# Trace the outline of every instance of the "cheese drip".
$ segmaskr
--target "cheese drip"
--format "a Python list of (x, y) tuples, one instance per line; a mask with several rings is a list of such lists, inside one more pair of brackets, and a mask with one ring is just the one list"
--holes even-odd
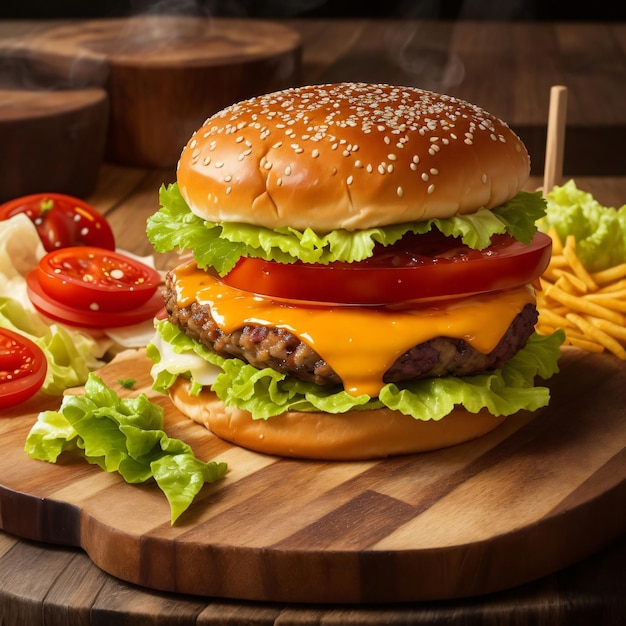
[(514, 319), (526, 304), (535, 302), (534, 290), (528, 286), (490, 294), (483, 294), (460, 300), (430, 302), (412, 309), (390, 309), (349, 306), (305, 306), (301, 304), (275, 301), (230, 287), (190, 263), (173, 271), (179, 307), (188, 306), (194, 301), (211, 307), (212, 317), (223, 332), (230, 333), (248, 324), (277, 327), (288, 330), (319, 354), (332, 368), (343, 381), (345, 391), (354, 396), (365, 394), (375, 398), (383, 385), (383, 375), (399, 357), (414, 346), (439, 336), (462, 339), (485, 355), (494, 349)]

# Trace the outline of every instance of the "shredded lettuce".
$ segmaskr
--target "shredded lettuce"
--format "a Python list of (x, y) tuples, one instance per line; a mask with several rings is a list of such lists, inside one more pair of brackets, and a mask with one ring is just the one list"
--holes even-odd
[(191, 212), (175, 183), (160, 189), (160, 209), (147, 220), (147, 235), (157, 252), (192, 250), (199, 268), (213, 267), (221, 275), (228, 273), (242, 256), (256, 257), (290, 264), (299, 259), (308, 263), (328, 263), (334, 261), (356, 262), (369, 257), (376, 243), (391, 245), (408, 232), (422, 234), (435, 228), (447, 235), (460, 237), (466, 245), (479, 250), (488, 246), (494, 234), (507, 232), (524, 243), (529, 243), (536, 231), (536, 221), (545, 213), (545, 204), (539, 193), (522, 192), (502, 206), (492, 210), (482, 209), (471, 215), (461, 215), (446, 219), (433, 219), (355, 231), (337, 230), (321, 235), (308, 228), (302, 232), (291, 228), (269, 229), (248, 224), (205, 221)]
[(24, 450), (32, 458), (55, 463), (62, 452), (71, 450), (80, 452), (85, 460), (109, 472), (117, 472), (129, 483), (143, 483), (153, 478), (165, 495), (170, 505), (172, 525), (189, 506), (205, 483), (217, 481), (225, 475), (227, 468), (225, 463), (205, 462), (196, 458), (190, 446), (182, 441), (170, 437), (163, 431), (163, 408), (149, 400), (144, 393), (133, 398), (121, 398), (97, 376), (91, 372), (86, 382), (84, 395), (66, 395), (59, 410), (41, 412), (28, 435)]
[(90, 337), (84, 334), (70, 329), (60, 324), (47, 324), (42, 321), (40, 316), (22, 305), (20, 301), (5, 297), (0, 297), (0, 326), (17, 332), (27, 337), (41, 348), (49, 365), (41, 391), (50, 395), (61, 395), (65, 389), (84, 384), (90, 371), (103, 364), (96, 356), (99, 352), (96, 342)]
[[(500, 370), (474, 376), (437, 378), (414, 381), (404, 385), (388, 384), (383, 387), (377, 399), (364, 395), (354, 397), (337, 387), (324, 387), (294, 379), (268, 368), (259, 370), (237, 359), (225, 359), (217, 355), (166, 320), (156, 323), (158, 335), (178, 354), (192, 354), (221, 368), (222, 372), (217, 377), (211, 388), (225, 404), (250, 411), (254, 419), (267, 419), (289, 410), (341, 413), (354, 409), (373, 409), (385, 406), (422, 420), (438, 420), (448, 415), (455, 405), (463, 405), (469, 412), (477, 412), (486, 407), (493, 415), (509, 415), (524, 409), (535, 410), (549, 403), (549, 389), (534, 384), (537, 376), (545, 380), (557, 373), (560, 347), (564, 340), (564, 333), (560, 330), (549, 336), (533, 334), (524, 349), (519, 352)], [(168, 370), (168, 361), (162, 358), (156, 342), (149, 345), (147, 353), (154, 363), (152, 370), (155, 390), (165, 393), (179, 375), (186, 375), (192, 382), (191, 393), (199, 393), (203, 384), (194, 378), (192, 366), (185, 372)]]
[(603, 206), (593, 198), (591, 194), (578, 189), (574, 181), (570, 179), (565, 185), (554, 187), (547, 196), (546, 216), (539, 222), (540, 229), (546, 231), (551, 227), (555, 228), (563, 243), (570, 234), (575, 236), (577, 253), (582, 263), (588, 271), (595, 272), (626, 262), (626, 204), (619, 209)]

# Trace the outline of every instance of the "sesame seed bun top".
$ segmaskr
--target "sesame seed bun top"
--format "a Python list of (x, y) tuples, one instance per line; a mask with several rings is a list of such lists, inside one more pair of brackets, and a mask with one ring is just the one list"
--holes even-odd
[(474, 212), (482, 207), (492, 209), (513, 197), (525, 185), (530, 173), (530, 159), (524, 144), (504, 122), (468, 102), (416, 88), (356, 83), (299, 87), (256, 97), (230, 106), (209, 118), (182, 150), (177, 177), (181, 193), (194, 213), (210, 221), (243, 222), (271, 228), (290, 227), (302, 230), (308, 227), (320, 233), (336, 229), (355, 230), (391, 224)]

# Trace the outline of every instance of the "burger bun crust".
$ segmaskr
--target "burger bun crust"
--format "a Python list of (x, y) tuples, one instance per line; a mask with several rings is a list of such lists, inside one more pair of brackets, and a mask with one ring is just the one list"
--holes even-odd
[(274, 229), (286, 227), (323, 233), (338, 229), (355, 230), (433, 218), (445, 218), (497, 207), (517, 194), (527, 182), (530, 172), (530, 158), (524, 145), (507, 124), (477, 106), (455, 98), (415, 88), (363, 83), (343, 83), (300, 87), (257, 97), (230, 106), (208, 119), (183, 148), (177, 174), (180, 191), (193, 213), (210, 222), (243, 222)]
[(238, 446), (266, 454), (305, 459), (330, 460), (364, 460), (436, 450), (469, 441), (486, 434), (501, 424), (505, 417), (496, 417), (484, 410), (474, 415), (459, 407), (440, 421), (422, 421), (389, 409), (355, 410), (336, 415), (319, 412), (300, 412), (292, 411), (266, 419), (253, 419), (248, 411), (225, 406), (212, 391), (205, 387), (197, 397), (189, 394), (190, 383), (180, 376), (170, 389), (171, 400), (181, 413), (203, 426), (220, 438)]

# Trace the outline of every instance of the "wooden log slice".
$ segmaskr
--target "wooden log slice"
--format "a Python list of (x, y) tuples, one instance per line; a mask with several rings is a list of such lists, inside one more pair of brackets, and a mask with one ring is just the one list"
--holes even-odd
[(44, 192), (54, 192), (65, 193), (81, 197), (90, 194), (94, 189), (105, 147), (108, 111), (107, 93), (99, 87), (68, 91), (24, 90), (0, 89), (0, 202), (31, 193)]
[(52, 66), (65, 75), (75, 74), (77, 80), (103, 85), (108, 92), (110, 100), (110, 120), (106, 156), (111, 162), (147, 167), (169, 167), (176, 164), (183, 145), (208, 116), (234, 102), (297, 83), (301, 60), (301, 38), (295, 31), (279, 24), (253, 20), (199, 18), (161, 15), (110, 19), (74, 23), (40, 32), (21, 44), (42, 62)]

